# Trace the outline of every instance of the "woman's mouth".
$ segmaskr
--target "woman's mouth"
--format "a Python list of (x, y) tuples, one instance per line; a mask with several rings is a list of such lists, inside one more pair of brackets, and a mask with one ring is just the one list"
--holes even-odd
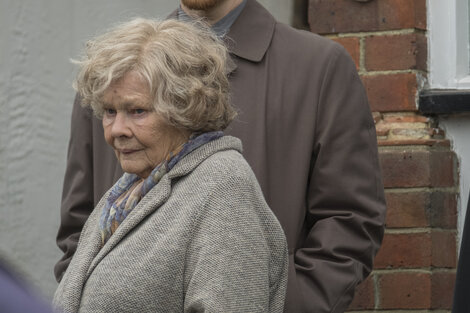
[(129, 155), (133, 153), (140, 151), (136, 149), (120, 149), (119, 152), (124, 155)]

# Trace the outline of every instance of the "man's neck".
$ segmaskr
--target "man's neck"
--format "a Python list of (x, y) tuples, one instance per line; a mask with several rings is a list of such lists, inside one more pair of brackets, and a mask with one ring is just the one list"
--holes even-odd
[(195, 16), (207, 19), (207, 22), (212, 25), (217, 22), (225, 16), (232, 10), (242, 3), (244, 0), (226, 0), (222, 1), (212, 8), (207, 10), (192, 10), (188, 8), (183, 4), (181, 2), (181, 7), (185, 13), (191, 16)]

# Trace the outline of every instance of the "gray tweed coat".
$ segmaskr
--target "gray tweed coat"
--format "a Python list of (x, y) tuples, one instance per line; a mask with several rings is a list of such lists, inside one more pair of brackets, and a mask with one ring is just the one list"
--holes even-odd
[(288, 257), (286, 240), (280, 225), (266, 203), (253, 173), (241, 154), (241, 143), (237, 138), (225, 136), (202, 146), (182, 159), (141, 201), (102, 248), (98, 223), (106, 194), (92, 213), (82, 232), (77, 251), (54, 296), (54, 306), (66, 312), (282, 312), (286, 290)]

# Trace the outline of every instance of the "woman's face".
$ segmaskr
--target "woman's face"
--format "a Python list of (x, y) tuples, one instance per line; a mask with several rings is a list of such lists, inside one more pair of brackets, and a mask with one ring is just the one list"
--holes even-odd
[(104, 94), (102, 100), (104, 108), (104, 112), (102, 120), (106, 142), (113, 148), (122, 168), (126, 172), (136, 174), (145, 179), (156, 166), (166, 158), (169, 153), (177, 148), (187, 140), (188, 134), (178, 130), (174, 127), (167, 124), (164, 119), (155, 112), (152, 106), (148, 86), (133, 72), (129, 72), (121, 79), (111, 84)]

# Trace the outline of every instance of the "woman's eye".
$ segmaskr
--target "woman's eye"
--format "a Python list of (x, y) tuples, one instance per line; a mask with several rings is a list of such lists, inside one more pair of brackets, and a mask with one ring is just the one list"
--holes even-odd
[(131, 112), (132, 114), (137, 115), (141, 115), (145, 113), (147, 111), (144, 109), (138, 108), (136, 109), (132, 109)]
[(104, 110), (104, 113), (108, 116), (112, 116), (116, 114), (116, 110), (108, 108)]

